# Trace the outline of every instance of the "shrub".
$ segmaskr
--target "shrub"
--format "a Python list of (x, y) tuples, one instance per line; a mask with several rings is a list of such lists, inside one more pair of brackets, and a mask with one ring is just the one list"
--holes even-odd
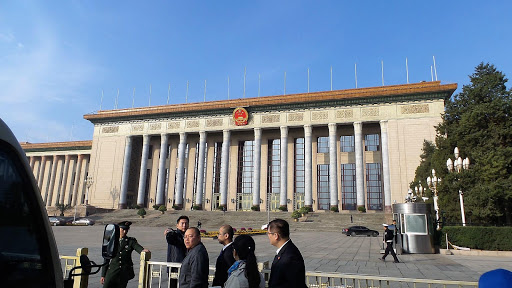
[(140, 208), (137, 213), (137, 216), (138, 214), (141, 218), (145, 218), (144, 217), (146, 214), (146, 210), (144, 208)]
[(158, 210), (160, 206), (161, 205), (155, 205), (157, 204), (153, 205), (152, 207), (154, 210)]
[(298, 210), (296, 210), (292, 212), (291, 216), (293, 219), (297, 219), (301, 217), (302, 213)]
[(280, 211), (288, 211), (287, 206), (285, 205), (281, 205), (279, 208)]
[(337, 212), (339, 212), (339, 210), (337, 206), (331, 206), (330, 211)]
[(176, 205), (174, 205), (171, 207), (175, 210), (181, 210), (180, 206)]
[(471, 227), (447, 226), (442, 229), (440, 237), (440, 248), (446, 248), (446, 234), (448, 234), (448, 240), (452, 243), (458, 246), (467, 247), (472, 249), (476, 249), (496, 251), (512, 251), (512, 243), (509, 239), (512, 234), (512, 227), (483, 227), (479, 226)]
[(366, 212), (366, 208), (364, 206), (360, 206), (356, 209), (361, 212)]
[(167, 209), (165, 205), (161, 205), (158, 207), (158, 211), (162, 212), (163, 215), (166, 210), (167, 212)]
[(197, 205), (193, 205), (195, 206), (192, 206), (192, 210), (202, 210), (202, 206)]
[(259, 205), (253, 205), (252, 207), (251, 205), (251, 210), (254, 211), (260, 211), (260, 209)]
[(64, 216), (65, 209), (66, 210), (67, 210), (71, 208), (71, 205), (68, 204), (68, 205), (58, 203), (55, 205), (56, 207), (60, 212), (60, 216)]
[(302, 207), (298, 210), (300, 214), (304, 215), (309, 213), (310, 211), (311, 213), (311, 207), (304, 207), (306, 206)]

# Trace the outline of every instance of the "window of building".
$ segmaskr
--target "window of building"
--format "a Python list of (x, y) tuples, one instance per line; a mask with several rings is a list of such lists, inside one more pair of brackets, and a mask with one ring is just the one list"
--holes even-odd
[(240, 141), (238, 147), (238, 156), (237, 179), (237, 186), (238, 210), (250, 210), (252, 203), (253, 178), (254, 170), (253, 156), (254, 154), (254, 141)]
[(318, 137), (317, 140), (317, 153), (329, 153), (329, 137)]
[(212, 209), (216, 209), (220, 205), (219, 201), (220, 197), (220, 184), (221, 164), (222, 142), (215, 142), (214, 145), (214, 150), (213, 169), (212, 174), (213, 172), (212, 190), (213, 194), (212, 199)]
[(317, 166), (317, 192), (318, 210), (329, 210), (330, 201), (329, 188), (329, 164), (322, 164)]
[(343, 152), (354, 152), (355, 150), (355, 139), (354, 135), (345, 135), (340, 137), (340, 151)]
[(294, 152), (294, 169), (294, 210), (298, 209), (304, 206), (305, 184), (305, 145), (304, 138), (296, 138), (294, 143), (295, 147)]
[(380, 151), (380, 145), (379, 134), (368, 134), (364, 136), (365, 147), (365, 151)]
[(152, 159), (153, 153), (153, 145), (149, 145), (148, 150), (148, 159)]
[(367, 208), (370, 210), (383, 210), (382, 203), (383, 196), (382, 194), (383, 190), (382, 186), (381, 167), (381, 163), (366, 163), (366, 175), (367, 197)]
[(356, 171), (354, 162), (349, 164), (341, 164), (341, 170), (340, 168), (341, 176), (342, 203), (342, 210), (356, 210), (357, 203), (356, 180)]
[(280, 139), (270, 139), (268, 142), (268, 155), (267, 186), (267, 205), (271, 206), (266, 208), (272, 210), (277, 210), (279, 207), (280, 178), (280, 169), (281, 165), (280, 156)]

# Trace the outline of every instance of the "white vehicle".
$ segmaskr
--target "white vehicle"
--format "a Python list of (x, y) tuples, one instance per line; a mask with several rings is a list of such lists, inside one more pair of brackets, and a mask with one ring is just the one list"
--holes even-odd
[[(101, 266), (89, 261), (86, 255), (82, 255), (80, 260), (82, 266), (71, 269), (68, 278), (65, 282), (55, 240), (40, 192), (30, 168), (27, 158), (19, 143), (6, 124), (0, 118), (0, 248), (0, 264), (2, 277), (0, 287), (22, 287), (26, 288), (39, 287), (52, 287), (62, 288), (73, 287), (73, 276), (80, 275), (71, 273), (82, 267), (83, 275), (98, 273)], [(102, 251), (102, 256), (106, 259), (112, 259), (117, 248), (119, 236), (119, 228), (113, 224), (109, 224), (105, 228)], [(98, 268), (96, 272), (91, 272), (91, 268)]]
[(82, 218), (72, 221), (73, 226), (74, 225), (80, 225), (85, 226), (94, 225), (95, 223), (95, 221), (91, 219), (87, 218)]
[(40, 194), (39, 189), (32, 173), (25, 153), (12, 133), (5, 123), (0, 119), (0, 219), (6, 219), (0, 222), (0, 248), (0, 267), (3, 267), (2, 287), (63, 287), (64, 283), (61, 266), (55, 240)]

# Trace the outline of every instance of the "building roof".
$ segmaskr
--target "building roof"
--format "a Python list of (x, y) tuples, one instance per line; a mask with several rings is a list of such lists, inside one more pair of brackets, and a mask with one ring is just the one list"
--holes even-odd
[(54, 151), (58, 151), (81, 150), (90, 150), (92, 147), (92, 140), (88, 140), (84, 141), (78, 141), (60, 142), (38, 143), (21, 142), (20, 144), (25, 152), (31, 152)]
[(218, 113), (227, 113), (237, 107), (243, 107), (250, 111), (289, 109), (308, 106), (325, 107), (336, 105), (356, 105), (403, 101), (411, 101), (425, 99), (448, 99), (457, 88), (457, 84), (442, 84), (438, 81), (398, 85), (317, 92), (248, 98), (192, 103), (156, 106), (111, 110), (101, 110), (96, 113), (84, 115), (84, 119), (97, 123), (126, 120), (171, 117), (193, 116)]

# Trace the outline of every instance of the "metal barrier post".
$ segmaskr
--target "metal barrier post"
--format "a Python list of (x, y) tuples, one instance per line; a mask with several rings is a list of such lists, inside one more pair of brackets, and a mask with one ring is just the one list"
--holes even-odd
[(147, 263), (151, 258), (151, 252), (141, 252), (140, 259), (140, 267), (138, 284), (138, 288), (147, 288), (149, 285), (149, 280), (150, 278), (148, 272), (148, 263)]

